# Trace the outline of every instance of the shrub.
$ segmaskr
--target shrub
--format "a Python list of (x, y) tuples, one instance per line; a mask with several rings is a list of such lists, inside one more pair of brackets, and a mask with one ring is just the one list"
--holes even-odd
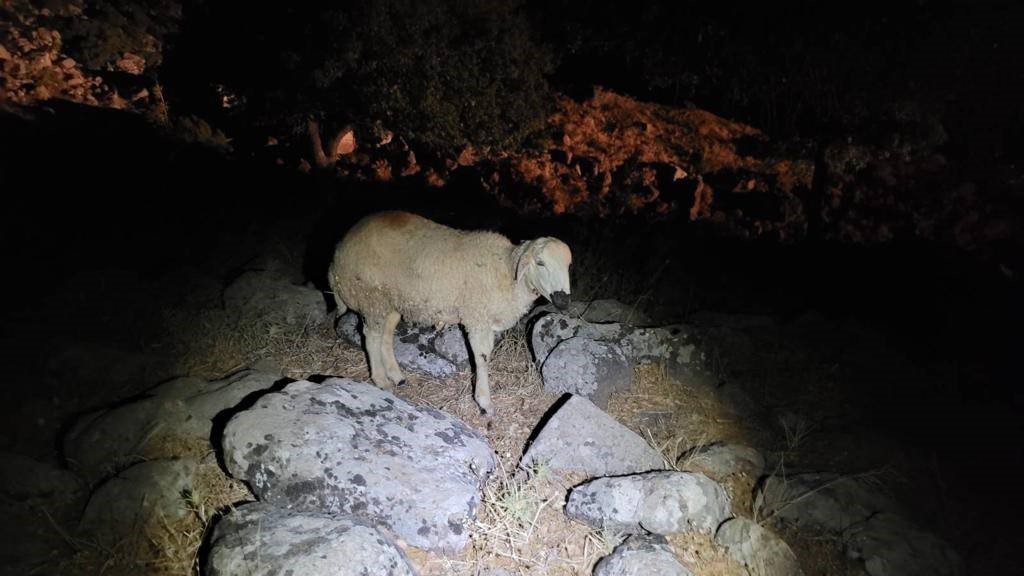
[(62, 19), (61, 29), (69, 54), (90, 68), (97, 69), (114, 68), (116, 63), (127, 52), (145, 59), (147, 68), (158, 66), (161, 62), (165, 39), (176, 31), (180, 22), (182, 7), (180, 1), (148, 0), (88, 0), (82, 4), (82, 14), (69, 16)]
[(208, 85), (223, 84), (243, 97), (247, 107), (241, 112), (261, 123), (287, 127), (298, 134), (311, 116), (326, 125), (379, 123), (410, 140), (444, 153), (469, 145), (504, 148), (517, 146), (526, 136), (543, 125), (549, 101), (545, 75), (552, 68), (547, 52), (531, 39), (528, 25), (516, 2), (453, 0), (426, 3), (413, 0), (385, 0), (347, 3), (315, 2), (257, 7), (235, 0), (195, 6), (196, 16), (189, 16), (190, 28), (183, 33), (176, 73), (183, 83), (205, 75)]

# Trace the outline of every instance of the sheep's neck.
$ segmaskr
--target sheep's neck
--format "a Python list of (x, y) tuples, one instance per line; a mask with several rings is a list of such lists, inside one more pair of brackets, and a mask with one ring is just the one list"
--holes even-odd
[(513, 250), (510, 255), (509, 268), (512, 281), (512, 288), (517, 309), (516, 321), (532, 308), (533, 304), (540, 295), (539, 291), (532, 287), (526, 278), (522, 278), (516, 279), (516, 269), (518, 262), (518, 250)]
[(534, 302), (540, 297), (540, 293), (529, 285), (527, 281), (523, 278), (515, 288), (519, 317), (520, 317), (531, 309)]

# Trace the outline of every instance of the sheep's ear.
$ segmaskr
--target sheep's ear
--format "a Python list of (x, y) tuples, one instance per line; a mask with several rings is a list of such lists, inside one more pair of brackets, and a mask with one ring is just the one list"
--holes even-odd
[(513, 252), (516, 261), (515, 280), (517, 283), (523, 276), (532, 263), (535, 250), (535, 241), (527, 241), (518, 245)]

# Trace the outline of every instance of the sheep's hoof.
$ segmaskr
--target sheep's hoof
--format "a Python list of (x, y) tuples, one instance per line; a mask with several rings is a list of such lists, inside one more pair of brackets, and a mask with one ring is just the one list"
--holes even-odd
[(396, 385), (398, 387), (402, 387), (406, 386), (407, 382), (407, 380), (403, 378), (404, 379), (399, 380)]

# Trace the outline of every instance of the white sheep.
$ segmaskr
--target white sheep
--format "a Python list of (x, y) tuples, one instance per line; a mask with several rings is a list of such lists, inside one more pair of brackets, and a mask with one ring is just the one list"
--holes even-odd
[(475, 400), (484, 413), (492, 413), (487, 365), (496, 334), (513, 326), (541, 295), (563, 310), (569, 304), (571, 251), (565, 243), (547, 236), (515, 245), (502, 235), (493, 232), (456, 230), (407, 212), (381, 212), (360, 220), (338, 244), (329, 272), (329, 281), (341, 314), (351, 308), (363, 316), (363, 330), (373, 383), (386, 390), (405, 382), (395, 357), (393, 342), (395, 328), (402, 317), (413, 323), (439, 326), (461, 323), (466, 331), (476, 370)]

